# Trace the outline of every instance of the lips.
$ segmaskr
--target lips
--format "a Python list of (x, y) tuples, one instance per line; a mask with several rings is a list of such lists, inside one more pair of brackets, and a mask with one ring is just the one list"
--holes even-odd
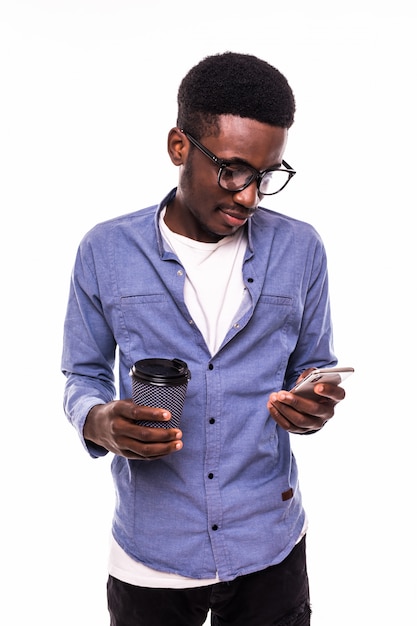
[(220, 210), (227, 219), (235, 224), (243, 224), (249, 218), (253, 215), (254, 211), (250, 211), (240, 212), (224, 208), (220, 208)]

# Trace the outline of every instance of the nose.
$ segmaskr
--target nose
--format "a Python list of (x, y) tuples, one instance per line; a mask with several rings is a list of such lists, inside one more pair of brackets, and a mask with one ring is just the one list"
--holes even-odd
[(254, 211), (257, 207), (261, 199), (258, 188), (256, 179), (249, 185), (244, 189), (240, 191), (234, 192), (234, 201), (238, 204), (245, 207), (246, 209)]

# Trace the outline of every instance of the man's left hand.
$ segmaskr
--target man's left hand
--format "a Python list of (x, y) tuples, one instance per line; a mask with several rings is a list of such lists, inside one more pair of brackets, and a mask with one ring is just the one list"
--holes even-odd
[(284, 429), (291, 433), (300, 434), (304, 434), (320, 430), (334, 414), (335, 407), (345, 396), (345, 392), (343, 388), (337, 385), (326, 383), (317, 383), (313, 389), (318, 399), (308, 399), (287, 391), (282, 390), (271, 394), (268, 401), (267, 406), (272, 418)]

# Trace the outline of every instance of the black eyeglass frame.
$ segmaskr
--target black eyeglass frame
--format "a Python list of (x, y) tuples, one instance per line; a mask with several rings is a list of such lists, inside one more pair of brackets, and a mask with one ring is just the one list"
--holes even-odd
[[(234, 164), (238, 165), (239, 162), (220, 159), (212, 152), (186, 131), (182, 129), (179, 130), (188, 138), (190, 142), (219, 167), (217, 182), (222, 189), (235, 193), (242, 191), (248, 187), (255, 180), (256, 180), (258, 191), (263, 195), (275, 195), (283, 190), (287, 186), (291, 179), (297, 173), (285, 160), (281, 161), (285, 168), (276, 168), (260, 171), (246, 163), (241, 163), (244, 167), (253, 172), (252, 176), (245, 184), (238, 188), (233, 190), (222, 186), (221, 182), (221, 177), (224, 170), (227, 167)], [(274, 192), (270, 193), (266, 193), (260, 192), (260, 186), (265, 175), (274, 171), (283, 171), (289, 174), (288, 179), (281, 188)]]

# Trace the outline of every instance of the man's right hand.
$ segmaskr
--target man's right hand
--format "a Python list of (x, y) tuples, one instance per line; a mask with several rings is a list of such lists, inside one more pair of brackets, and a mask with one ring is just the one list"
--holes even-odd
[(158, 421), (165, 422), (172, 417), (170, 412), (164, 409), (140, 406), (129, 400), (119, 400), (104, 404), (94, 406), (88, 414), (84, 427), (84, 438), (116, 454), (132, 460), (155, 460), (177, 451), (183, 447), (181, 430), (174, 428), (158, 428), (143, 426), (135, 422), (146, 421)]

